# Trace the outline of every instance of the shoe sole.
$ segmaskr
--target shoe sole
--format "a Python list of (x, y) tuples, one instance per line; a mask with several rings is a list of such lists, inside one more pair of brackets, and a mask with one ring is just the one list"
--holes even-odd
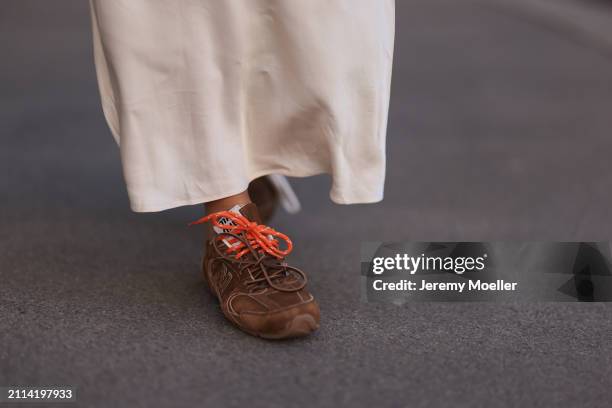
[(303, 314), (295, 316), (290, 322), (289, 321), (283, 330), (273, 334), (254, 332), (251, 331), (239, 326), (242, 330), (252, 335), (270, 340), (279, 340), (293, 338), (303, 337), (308, 335), (315, 331), (319, 328), (319, 324), (315, 320), (310, 314)]

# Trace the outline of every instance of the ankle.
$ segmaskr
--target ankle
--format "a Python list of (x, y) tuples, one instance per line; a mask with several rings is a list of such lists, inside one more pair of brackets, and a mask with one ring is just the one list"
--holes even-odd
[(251, 203), (251, 200), (246, 190), (241, 193), (220, 199), (212, 201), (205, 203), (205, 210), (206, 214), (209, 214), (221, 211), (229, 210), (231, 208), (237, 205), (242, 206)]

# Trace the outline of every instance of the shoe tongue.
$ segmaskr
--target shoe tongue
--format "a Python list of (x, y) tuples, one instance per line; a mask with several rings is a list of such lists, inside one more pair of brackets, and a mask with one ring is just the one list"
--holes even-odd
[[(251, 221), (253, 221), (259, 224), (261, 223), (261, 219), (257, 206), (253, 203), (249, 203), (245, 205), (244, 204), (241, 208), (240, 206), (238, 212)], [(236, 206), (229, 211), (237, 212), (233, 210), (239, 206)]]
[[(240, 214), (246, 218), (250, 221), (254, 221), (260, 224), (260, 218), (258, 210), (256, 205), (252, 203), (241, 205), (236, 205), (227, 211)], [(230, 237), (221, 239), (228, 247), (231, 247), (238, 244), (239, 242), (233, 238)], [(213, 225), (212, 228), (215, 234), (220, 234), (226, 232), (230, 232), (229, 228), (225, 230), (224, 229)], [(234, 224), (231, 220), (225, 217), (218, 218), (221, 225)]]
[[(243, 205), (236, 205), (228, 210), (227, 211), (244, 216), (250, 221), (254, 221), (260, 224), (260, 219), (257, 207), (254, 203), (250, 203)], [(218, 222), (222, 225), (230, 224), (234, 224), (231, 220), (225, 217), (221, 217)], [(213, 231), (218, 234), (224, 232), (229, 232), (229, 230), (225, 230), (217, 226), (213, 226)]]

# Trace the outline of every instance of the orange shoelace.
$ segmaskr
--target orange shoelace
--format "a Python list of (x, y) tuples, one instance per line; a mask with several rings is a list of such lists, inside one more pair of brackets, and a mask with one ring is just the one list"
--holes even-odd
[[(213, 226), (220, 228), (226, 232), (219, 234), (219, 238), (223, 238), (223, 234), (227, 234), (229, 238), (229, 245), (226, 251), (227, 254), (235, 253), (235, 258), (239, 259), (245, 254), (252, 251), (263, 252), (276, 258), (281, 259), (290, 253), (293, 247), (292, 242), (289, 237), (265, 225), (258, 224), (249, 220), (242, 215), (229, 211), (222, 211), (207, 215), (189, 224), (190, 226), (208, 222), (212, 222)], [(230, 235), (244, 236), (248, 244), (240, 240), (235, 239)], [(229, 219), (232, 223), (223, 224), (219, 223), (222, 218)], [(286, 243), (286, 249), (280, 249), (279, 239)]]

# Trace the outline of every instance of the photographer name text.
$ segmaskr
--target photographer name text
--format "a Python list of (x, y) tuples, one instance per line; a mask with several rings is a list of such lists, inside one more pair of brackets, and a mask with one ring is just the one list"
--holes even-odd
[(416, 282), (409, 280), (402, 280), (395, 282), (386, 282), (381, 279), (377, 279), (372, 282), (373, 289), (377, 291), (453, 291), (461, 293), (465, 291), (515, 291), (517, 287), (517, 282), (507, 282), (503, 280), (497, 280), (494, 282), (484, 282), (480, 280), (470, 280), (467, 282), (430, 282), (423, 280)]

